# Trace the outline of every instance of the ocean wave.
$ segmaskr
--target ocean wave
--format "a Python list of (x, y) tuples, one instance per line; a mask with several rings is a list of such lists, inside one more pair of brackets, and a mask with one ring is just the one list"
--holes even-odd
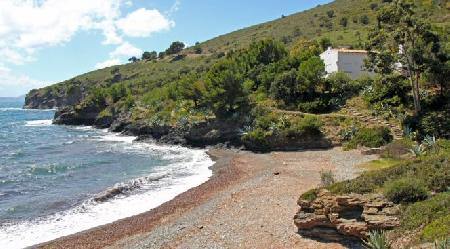
[(43, 112), (56, 111), (56, 109), (26, 109), (15, 107), (2, 107), (1, 109), (0, 107), (0, 112), (14, 111), (18, 111), (35, 112)]
[(104, 202), (121, 195), (131, 194), (134, 190), (140, 189), (149, 184), (163, 179), (169, 175), (167, 174), (156, 174), (156, 175), (137, 178), (129, 181), (125, 183), (116, 184), (115, 186), (101, 193), (96, 195), (93, 199), (94, 201), (99, 202)]
[(133, 136), (128, 136), (122, 135), (119, 133), (105, 132), (107, 133), (106, 135), (96, 136), (92, 138), (97, 141), (112, 142), (119, 142), (131, 144), (132, 142), (136, 140), (137, 137)]
[(50, 165), (42, 166), (38, 166), (34, 165), (30, 167), (29, 168), (28, 170), (30, 174), (35, 175), (53, 175), (59, 173), (65, 172), (73, 168), (72, 166), (56, 164), (48, 164)]
[[(167, 157), (172, 153), (177, 160), (172, 164), (155, 168), (155, 173), (146, 177), (135, 179), (129, 182), (117, 185), (71, 209), (46, 217), (28, 221), (0, 225), (0, 241), (2, 241), (2, 248), (8, 248), (13, 249), (27, 247), (79, 232), (148, 211), (172, 199), (176, 196), (189, 189), (197, 186), (208, 180), (212, 173), (209, 168), (213, 163), (204, 150), (193, 150), (176, 146), (145, 145), (135, 142), (123, 147), (131, 147), (135, 150), (146, 148), (164, 154), (164, 149)], [(179, 154), (185, 154), (183, 159), (179, 158)]]
[(25, 126), (32, 127), (39, 127), (48, 126), (52, 125), (52, 120), (33, 120), (31, 121), (27, 121), (25, 122)]
[(93, 130), (97, 130), (92, 126), (67, 126), (68, 128), (76, 130), (88, 131)]

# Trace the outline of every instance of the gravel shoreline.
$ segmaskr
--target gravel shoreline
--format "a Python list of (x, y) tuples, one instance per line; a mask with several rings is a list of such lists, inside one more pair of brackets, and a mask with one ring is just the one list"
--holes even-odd
[(209, 154), (216, 162), (212, 169), (214, 173), (209, 181), (178, 196), (172, 200), (148, 212), (40, 245), (38, 248), (205, 248), (345, 248), (345, 246), (335, 243), (325, 243), (304, 238), (297, 234), (292, 218), (297, 210), (296, 200), (300, 194), (320, 184), (320, 170), (332, 170), (339, 180), (354, 178), (360, 170), (354, 166), (377, 158), (374, 156), (363, 156), (359, 151), (343, 152), (340, 147), (329, 150), (292, 152), (275, 152), (268, 154), (257, 154), (248, 152), (225, 150), (209, 150)]

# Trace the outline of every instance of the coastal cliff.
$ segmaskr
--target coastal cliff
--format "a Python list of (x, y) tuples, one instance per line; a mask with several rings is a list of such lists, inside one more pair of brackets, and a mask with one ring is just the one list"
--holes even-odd
[(85, 94), (82, 89), (78, 88), (73, 88), (71, 92), (68, 93), (62, 90), (56, 88), (54, 89), (35, 89), (31, 91), (26, 95), (25, 100), (24, 108), (29, 109), (52, 109), (76, 105), (81, 102)]

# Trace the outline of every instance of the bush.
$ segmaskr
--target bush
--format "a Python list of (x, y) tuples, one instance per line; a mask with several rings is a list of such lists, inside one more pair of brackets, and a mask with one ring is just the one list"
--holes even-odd
[(446, 215), (448, 216), (445, 216), (435, 220), (426, 226), (425, 227), (422, 233), (422, 238), (428, 241), (433, 241), (439, 239), (446, 239), (450, 234), (450, 215)]
[(322, 123), (320, 119), (316, 116), (311, 115), (307, 115), (303, 117), (304, 118), (294, 120), (294, 121), (291, 125), (287, 130), (290, 135), (294, 134), (297, 136), (295, 137), (301, 136), (306, 134), (311, 135), (318, 135), (321, 133), (320, 129), (323, 124)]
[(289, 117), (285, 115), (281, 115), (274, 113), (262, 113), (262, 115), (258, 115), (253, 122), (253, 126), (250, 131), (242, 137), (242, 140), (247, 147), (251, 149), (266, 151), (273, 148), (280, 149), (286, 149), (288, 145), (293, 145), (306, 139), (320, 137), (321, 133), (320, 129), (322, 125), (321, 121), (317, 116), (309, 115), (302, 117)]
[(312, 201), (316, 199), (318, 194), (318, 189), (312, 189), (302, 194), (299, 199), (302, 200)]
[(335, 177), (332, 171), (322, 171), (320, 172), (321, 182), (322, 186), (328, 186), (334, 184), (336, 182)]
[(427, 113), (421, 117), (419, 122), (418, 129), (421, 135), (423, 136), (427, 135), (431, 135), (435, 136), (439, 138), (443, 138), (450, 139), (450, 110), (445, 110), (443, 111), (436, 111)]
[(330, 111), (331, 108), (328, 101), (327, 100), (322, 98), (323, 99), (319, 99), (312, 101), (299, 103), (298, 106), (297, 105), (299, 111), (309, 113), (324, 113)]
[(391, 134), (389, 129), (385, 127), (378, 127), (376, 128), (363, 128), (359, 129), (356, 133), (351, 139), (347, 145), (347, 148), (355, 148), (359, 145), (372, 148), (380, 147), (387, 144), (393, 140), (393, 136)]
[(418, 202), (408, 206), (401, 214), (401, 228), (405, 230), (412, 230), (431, 223), (436, 220), (446, 216), (450, 215), (450, 192), (440, 193), (433, 197), (421, 202)]
[[(327, 188), (332, 192), (340, 194), (345, 193), (358, 193), (362, 194), (372, 192), (382, 187), (385, 183), (385, 182), (406, 177), (416, 178), (426, 185), (427, 189), (437, 192), (442, 192), (447, 191), (448, 186), (450, 186), (450, 163), (449, 152), (441, 147), (441, 155), (433, 156), (427, 156), (420, 160), (412, 161), (408, 161), (389, 168), (373, 171), (364, 172), (362, 175), (352, 180), (345, 181), (334, 184)], [(441, 142), (438, 144), (444, 144)]]
[(408, 154), (412, 148), (413, 143), (411, 140), (407, 139), (401, 139), (403, 140), (398, 140), (394, 141), (386, 146), (385, 150), (383, 152), (382, 156), (387, 158), (400, 159), (403, 157), (401, 156)]
[(370, 249), (390, 249), (392, 248), (384, 232), (373, 231), (369, 233), (369, 237), (368, 238), (364, 243), (365, 248)]
[(387, 182), (384, 187), (384, 195), (391, 201), (395, 203), (408, 203), (415, 202), (423, 200), (427, 198), (427, 189), (423, 183), (416, 179), (411, 177), (406, 177), (408, 178), (403, 178)]

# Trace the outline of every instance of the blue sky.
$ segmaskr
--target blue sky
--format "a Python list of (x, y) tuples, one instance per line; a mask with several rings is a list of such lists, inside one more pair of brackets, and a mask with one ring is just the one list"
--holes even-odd
[(55, 83), (89, 71), (115, 64), (125, 63), (129, 57), (140, 54), (144, 51), (161, 51), (168, 47), (172, 41), (180, 40), (190, 45), (245, 27), (264, 22), (330, 2), (330, 0), (201, 0), (36, 0), (0, 0), (0, 96), (16, 96), (24, 94), (30, 89)]

